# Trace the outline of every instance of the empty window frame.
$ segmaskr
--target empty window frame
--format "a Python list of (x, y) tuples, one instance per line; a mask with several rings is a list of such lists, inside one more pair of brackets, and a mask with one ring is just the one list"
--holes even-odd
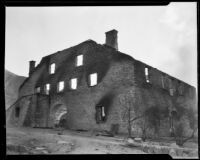
[(50, 88), (50, 84), (46, 84), (44, 87), (45, 94), (49, 95)]
[(77, 90), (77, 78), (72, 78), (70, 81), (70, 85), (71, 89), (75, 90), (76, 88)]
[(183, 92), (184, 89), (182, 84), (180, 82), (179, 85), (178, 89), (179, 95), (183, 95), (183, 94), (184, 90)]
[(49, 69), (50, 74), (54, 74), (55, 72), (55, 66), (56, 68), (55, 63), (54, 63), (50, 65), (50, 71)]
[(173, 88), (172, 78), (171, 80), (169, 77), (168, 82), (169, 89), (172, 88)]
[(40, 91), (40, 87), (37, 87), (36, 89), (36, 93), (40, 93), (41, 89)]
[(162, 88), (165, 88), (164, 82), (165, 82), (164, 76), (162, 74), (161, 78)]
[(17, 106), (15, 109), (15, 117), (19, 117), (20, 113), (20, 108)]
[(146, 67), (145, 70), (145, 74), (146, 82), (149, 83), (150, 82), (149, 77), (149, 68)]
[(97, 81), (98, 77), (97, 73), (93, 73), (89, 75), (89, 82), (90, 84), (88, 85), (93, 86), (97, 85)]
[(78, 57), (77, 55), (76, 62), (76, 66), (80, 66), (83, 65), (83, 55), (79, 55)]
[(57, 86), (57, 92), (62, 92), (64, 89), (64, 81), (60, 81)]
[(99, 123), (104, 122), (106, 118), (105, 109), (105, 107), (103, 106), (96, 106), (96, 122)]
[(174, 89), (170, 89), (169, 91), (171, 96), (175, 95), (174, 94)]

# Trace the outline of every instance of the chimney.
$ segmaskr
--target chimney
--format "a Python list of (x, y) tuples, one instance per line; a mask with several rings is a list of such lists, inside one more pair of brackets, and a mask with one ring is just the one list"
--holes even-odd
[(30, 76), (35, 68), (35, 61), (29, 61), (29, 76)]
[(118, 31), (114, 29), (105, 33), (106, 35), (106, 44), (105, 42), (106, 45), (111, 47), (117, 50), (118, 50), (118, 46), (117, 35)]

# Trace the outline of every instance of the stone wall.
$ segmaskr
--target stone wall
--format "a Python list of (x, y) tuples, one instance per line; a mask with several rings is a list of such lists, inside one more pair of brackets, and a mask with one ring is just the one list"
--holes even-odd
[[(44, 87), (47, 83), (51, 84), (50, 94), (47, 96), (49, 99), (49, 106), (46, 105), (47, 101), (41, 104), (42, 113), (40, 117), (41, 126), (53, 127), (53, 110), (56, 105), (64, 105), (67, 109), (67, 118), (66, 128), (73, 129), (100, 130), (110, 130), (114, 124), (119, 124), (119, 133), (127, 133), (127, 108), (131, 106), (131, 116), (135, 117), (141, 114), (147, 109), (153, 106), (158, 106), (160, 110), (172, 109), (176, 106), (173, 104), (177, 101), (181, 101), (185, 104), (189, 101), (194, 101), (195, 93), (192, 99), (188, 95), (190, 89), (194, 93), (194, 88), (158, 70), (139, 61), (135, 60), (131, 57), (108, 47), (97, 44), (93, 41), (87, 41), (78, 45), (43, 58), (41, 62), (32, 74), (20, 88), (20, 96), (34, 93), (36, 87), (41, 87), (41, 94), (44, 94)], [(28, 118), (24, 118), (27, 124), (36, 125), (33, 116), (34, 118), (36, 112), (35, 107), (39, 106), (36, 102), (42, 97), (32, 98), (32, 108), (22, 114), (26, 117), (32, 115)], [(105, 107), (106, 121), (98, 124), (96, 121), (96, 105), (101, 105)], [(161, 126), (167, 126), (160, 129), (158, 134), (165, 136), (169, 136), (169, 130), (168, 119), (163, 119), (161, 122)], [(90, 87), (88, 78), (91, 73), (98, 73), (98, 83), (96, 86)], [(135, 135), (141, 135), (140, 127), (141, 123), (139, 121), (133, 123), (133, 130)], [(78, 86), (76, 90), (70, 90), (70, 78), (78, 78)], [(65, 81), (65, 88), (63, 92), (57, 93), (57, 86), (59, 81)], [(83, 66), (76, 67), (76, 56), (81, 54), (83, 55)], [(56, 62), (56, 70), (54, 74), (49, 74), (49, 65)], [(150, 83), (147, 83), (145, 79), (145, 67), (149, 67), (149, 77)], [(172, 97), (169, 93), (170, 88), (175, 89), (175, 93)], [(22, 107), (27, 108), (26, 102), (23, 102)], [(152, 130), (148, 132), (154, 134)], [(180, 91), (182, 86), (182, 91)]]

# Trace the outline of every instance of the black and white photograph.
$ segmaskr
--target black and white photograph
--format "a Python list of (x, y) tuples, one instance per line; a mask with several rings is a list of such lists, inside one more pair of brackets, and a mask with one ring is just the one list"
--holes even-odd
[(197, 2), (171, 2), (167, 5), (127, 6), (5, 6), (5, 69), (4, 74), (6, 130), (6, 155), (75, 155), (118, 154), (167, 154), (174, 158), (199, 158), (198, 151), (198, 116), (197, 63)]

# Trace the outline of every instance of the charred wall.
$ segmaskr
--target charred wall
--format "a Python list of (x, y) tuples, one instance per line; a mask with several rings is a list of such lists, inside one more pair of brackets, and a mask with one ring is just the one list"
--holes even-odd
[[(123, 133), (127, 133), (127, 114), (124, 121), (123, 115), (126, 113), (127, 107), (131, 107), (133, 111), (133, 116), (136, 116), (143, 112), (148, 108), (154, 106), (159, 106), (163, 111), (167, 108), (172, 109), (174, 106), (174, 101), (183, 101), (185, 102), (194, 98), (195, 96), (195, 89), (188, 85), (154, 68), (136, 60), (129, 56), (119, 52), (109, 47), (97, 44), (93, 41), (87, 41), (78, 45), (43, 58), (41, 62), (32, 74), (21, 87), (20, 92), (20, 96), (34, 93), (36, 87), (41, 87), (41, 94), (44, 94), (44, 87), (47, 83), (51, 84), (50, 94), (48, 95), (49, 101), (48, 107), (45, 107), (45, 102), (42, 106), (43, 112), (47, 111), (48, 116), (41, 115), (38, 123), (42, 123), (43, 126), (53, 127), (53, 111), (56, 105), (64, 105), (67, 109), (67, 119), (66, 128), (73, 129), (109, 130), (112, 128), (112, 125), (119, 124), (119, 132)], [(32, 100), (32, 109), (29, 109), (24, 115), (26, 120), (25, 125), (34, 124), (34, 118), (36, 110), (33, 108), (37, 106), (36, 100)], [(105, 107), (106, 121), (98, 124), (96, 121), (96, 105), (101, 105)], [(90, 73), (98, 73), (98, 83), (96, 86), (90, 87), (88, 78)], [(70, 90), (70, 78), (78, 78), (78, 86), (76, 90)], [(162, 123), (163, 129), (161, 129), (162, 134), (168, 135), (169, 124), (166, 118)], [(76, 68), (76, 57), (79, 55), (83, 55), (83, 65)], [(58, 81), (65, 81), (65, 87), (63, 91), (58, 93), (57, 90)], [(56, 63), (56, 69), (54, 74), (49, 74), (49, 67), (52, 63)], [(141, 134), (139, 124), (135, 123), (133, 129), (135, 134)], [(150, 83), (147, 83), (145, 77), (145, 67), (149, 68), (149, 77)], [(168, 89), (174, 89), (174, 94), (172, 97)], [(21, 106), (25, 108), (26, 102), (22, 102)], [(47, 118), (47, 122), (43, 120)]]

